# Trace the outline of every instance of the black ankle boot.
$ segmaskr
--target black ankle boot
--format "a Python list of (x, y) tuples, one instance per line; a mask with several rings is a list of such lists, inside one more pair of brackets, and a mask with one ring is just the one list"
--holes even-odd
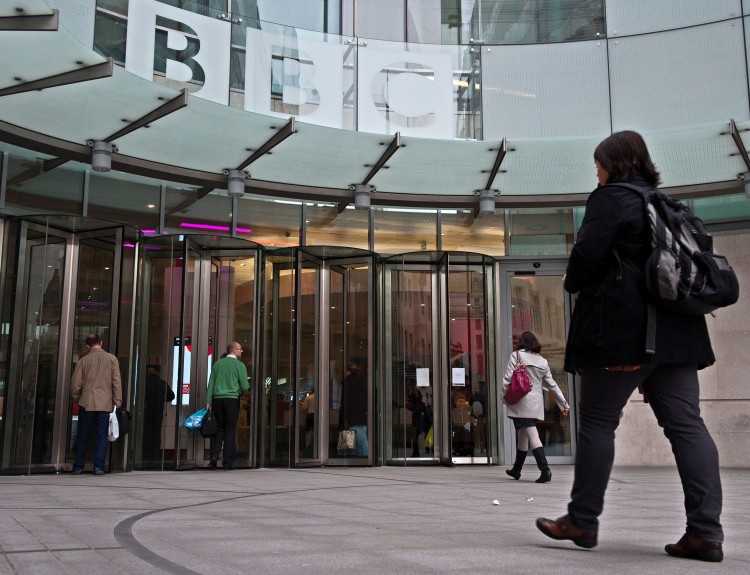
[(527, 455), (527, 451), (522, 451), (519, 449), (517, 449), (516, 459), (511, 470), (506, 470), (506, 474), (517, 480), (521, 477), (521, 470), (524, 464)]
[(539, 447), (532, 450), (532, 454), (533, 454), (536, 460), (538, 468), (541, 470), (541, 474), (539, 478), (534, 482), (539, 483), (543, 483), (550, 482), (552, 477), (550, 469), (546, 459), (545, 453), (543, 447)]

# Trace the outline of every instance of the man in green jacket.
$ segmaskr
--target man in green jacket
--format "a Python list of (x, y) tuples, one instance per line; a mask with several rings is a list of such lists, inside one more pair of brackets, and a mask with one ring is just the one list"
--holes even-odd
[(236, 455), (236, 429), (239, 412), (239, 396), (249, 391), (247, 370), (244, 364), (239, 359), (244, 351), (238, 342), (232, 342), (227, 347), (227, 356), (216, 362), (212, 368), (207, 391), (207, 408), (213, 411), (219, 427), (219, 432), (211, 441), (209, 466), (217, 469), (217, 460), (223, 446), (223, 469), (232, 470)]

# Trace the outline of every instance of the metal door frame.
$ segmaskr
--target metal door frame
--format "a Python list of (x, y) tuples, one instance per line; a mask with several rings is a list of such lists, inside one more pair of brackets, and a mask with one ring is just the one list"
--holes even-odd
[[(500, 300), (499, 354), (497, 359), (498, 369), (498, 387), (502, 386), (502, 377), (512, 350), (512, 318), (511, 314), (512, 300), (511, 279), (516, 276), (558, 276), (562, 278), (566, 271), (568, 258), (559, 256), (539, 256), (535, 257), (519, 256), (500, 259), (497, 273)], [(515, 454), (515, 430), (511, 421), (507, 416), (507, 411), (498, 394), (497, 400), (499, 417), (505, 422), (500, 425), (500, 445), (502, 445), (501, 464), (512, 465)], [(568, 373), (568, 388), (574, 396), (566, 398), (571, 406), (570, 420), (571, 438), (571, 456), (547, 456), (548, 462), (558, 464), (573, 464), (576, 451), (576, 414), (577, 391), (575, 387), (575, 377)], [(564, 292), (563, 297), (565, 329), (566, 334), (570, 322), (572, 301), (570, 296)]]
[[(442, 344), (445, 340), (447, 327), (440, 325), (439, 320), (443, 304), (439, 283), (443, 278), (439, 278), (440, 262), (428, 262), (408, 263), (403, 258), (400, 262), (388, 261), (383, 264), (383, 333), (384, 351), (381, 355), (381, 359), (384, 385), (383, 398), (383, 406), (393, 405), (392, 378), (394, 357), (389, 351), (393, 333), (392, 315), (387, 311), (393, 308), (393, 288), (391, 272), (395, 270), (401, 272), (429, 272), (432, 298), (431, 315), (431, 336), (434, 343), (430, 369), (433, 386), (433, 419), (435, 443), (432, 460), (426, 461), (418, 461), (406, 456), (406, 423), (404, 427), (404, 454), (401, 458), (392, 455), (392, 441), (385, 441), (389, 438), (387, 430), (394, 428), (392, 414), (386, 407), (383, 422), (384, 432), (383, 436), (385, 449), (384, 456), (385, 461), (391, 464), (403, 462), (403, 466), (444, 463), (450, 465), (450, 428), (443, 404), (443, 395), (446, 383), (443, 367)], [(404, 387), (402, 395), (406, 396)]]
[[(376, 264), (373, 257), (357, 255), (349, 258), (338, 258), (327, 260), (321, 260), (320, 305), (320, 357), (326, 358), (327, 362), (320, 362), (319, 387), (325, 387), (325, 391), (318, 400), (318, 409), (322, 405), (326, 405), (325, 414), (321, 416), (318, 435), (319, 451), (323, 463), (331, 465), (372, 465), (376, 458), (376, 440), (379, 423), (375, 407), (375, 369), (373, 358), (375, 335), (373, 304), (375, 296), (374, 277)], [(329, 435), (330, 430), (328, 408), (329, 403), (330, 375), (328, 364), (331, 358), (329, 346), (331, 325), (330, 318), (331, 292), (331, 273), (341, 273), (343, 277), (344, 317), (344, 327), (347, 323), (350, 279), (347, 272), (351, 266), (366, 262), (368, 269), (368, 349), (367, 376), (368, 386), (368, 422), (367, 429), (369, 450), (366, 460), (359, 459), (353, 460), (346, 457), (328, 457), (328, 448), (331, 439)], [(350, 358), (351, 354), (345, 332), (343, 358)], [(333, 268), (341, 268), (340, 272)]]
[[(28, 301), (28, 290), (24, 288), (30, 273), (29, 247), (35, 245), (46, 245), (46, 240), (28, 240), (28, 233), (32, 231), (62, 239), (64, 244), (65, 262), (62, 278), (62, 287), (55, 398), (55, 408), (50, 463), (32, 464), (29, 449), (29, 461), (26, 467), (29, 474), (34, 469), (54, 468), (59, 471), (66, 463), (70, 405), (69, 384), (72, 373), (73, 331), (75, 324), (75, 294), (77, 289), (80, 246), (81, 239), (94, 239), (106, 235), (114, 235), (113, 254), (113, 283), (110, 314), (110, 341), (106, 343), (113, 352), (117, 347), (122, 251), (122, 225), (82, 232), (72, 232), (22, 219), (19, 223), (18, 236), (19, 246), (16, 255), (16, 265), (19, 272), (16, 279), (15, 292), (19, 296), (14, 304), (13, 321), (15, 327), (21, 321), (25, 329), (14, 329), (10, 341), (11, 357), (8, 373), (7, 406), (13, 406), (18, 398), (21, 368), (19, 353), (23, 353)], [(2, 468), (7, 470), (18, 469), (16, 464), (11, 465), (15, 435), (9, 431), (15, 428), (15, 420), (18, 415), (14, 409), (6, 409)]]
[[(443, 291), (441, 295), (442, 301), (441, 309), (445, 319), (441, 326), (445, 331), (443, 342), (447, 342), (448, 349), (443, 349), (447, 360), (444, 364), (444, 385), (449, 394), (441, 399), (447, 399), (449, 405), (440, 413), (448, 419), (445, 427), (448, 433), (450, 462), (455, 465), (484, 465), (491, 464), (498, 459), (493, 457), (497, 443), (493, 441), (494, 429), (493, 423), (497, 417), (489, 410), (494, 399), (492, 392), (494, 385), (497, 380), (495, 370), (492, 369), (492, 360), (495, 356), (493, 314), (491, 289), (493, 276), (493, 267), (488, 257), (482, 255), (482, 260), (477, 262), (451, 261), (451, 256), (455, 261), (457, 254), (452, 252), (447, 252), (439, 262)], [(487, 377), (487, 409), (489, 413), (485, 414), (487, 428), (485, 440), (486, 456), (453, 456), (452, 439), (450, 431), (452, 422), (449, 415), (451, 408), (450, 402), (451, 378), (452, 374), (450, 362), (450, 292), (449, 279), (451, 266), (465, 266), (470, 271), (476, 270), (481, 271), (483, 282), (484, 324), (484, 341), (485, 345), (484, 362), (484, 370)], [(476, 253), (469, 255), (479, 257)]]

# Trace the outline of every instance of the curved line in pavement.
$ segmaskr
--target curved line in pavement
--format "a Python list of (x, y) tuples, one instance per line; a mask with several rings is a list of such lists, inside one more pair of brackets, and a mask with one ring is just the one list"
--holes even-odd
[[(349, 488), (358, 488), (367, 487), (363, 485), (354, 485), (352, 486), (336, 486), (320, 488), (321, 487), (295, 489), (272, 492), (254, 493), (245, 493), (237, 496), (191, 504), (151, 510), (125, 519), (116, 525), (114, 529), (114, 535), (117, 542), (127, 551), (151, 565), (174, 575), (201, 575), (201, 574), (167, 559), (150, 550), (138, 541), (133, 534), (133, 526), (142, 519), (161, 512), (197, 507), (252, 497), (262, 497), (287, 493), (293, 493), (334, 489), (339, 490)], [(418, 481), (400, 481), (407, 483), (422, 483)], [(385, 481), (393, 481), (389, 479)]]

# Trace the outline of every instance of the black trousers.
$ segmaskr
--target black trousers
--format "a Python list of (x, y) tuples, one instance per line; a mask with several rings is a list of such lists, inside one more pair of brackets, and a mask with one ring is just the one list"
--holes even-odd
[[(581, 369), (580, 427), (575, 466), (575, 474), (568, 511), (575, 524), (582, 529), (596, 532), (614, 459), (615, 431), (619, 424), (621, 412), (635, 389), (640, 385), (649, 401), (650, 406), (672, 447), (682, 485), (687, 523), (686, 534), (708, 541), (723, 542), (723, 532), (720, 520), (722, 505), (722, 490), (716, 446), (701, 417), (699, 405), (699, 386), (696, 366), (687, 364), (643, 366), (634, 372), (610, 371), (602, 369)], [(648, 493), (649, 485), (643, 485), (642, 492)]]
[(239, 398), (214, 398), (211, 405), (218, 424), (219, 430), (218, 434), (211, 439), (210, 454), (210, 459), (215, 462), (223, 448), (223, 466), (233, 465), (236, 457), (236, 430), (239, 412)]

